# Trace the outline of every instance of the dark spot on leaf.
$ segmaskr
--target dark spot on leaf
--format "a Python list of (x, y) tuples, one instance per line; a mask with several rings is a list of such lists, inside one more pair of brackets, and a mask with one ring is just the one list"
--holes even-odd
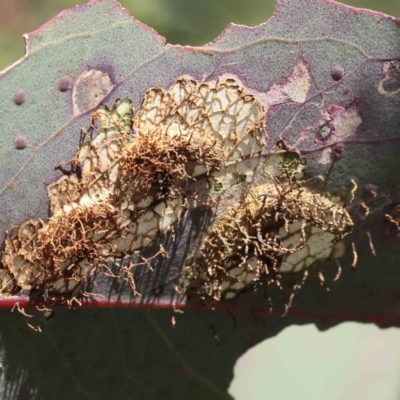
[(58, 89), (62, 92), (63, 92), (67, 91), (70, 87), (70, 80), (68, 76), (61, 77), (58, 83)]
[(162, 285), (156, 287), (151, 290), (153, 295), (157, 297), (162, 295), (162, 294), (164, 290), (164, 286)]
[(336, 81), (342, 80), (344, 71), (343, 68), (340, 66), (333, 66), (331, 69), (331, 77)]
[(20, 134), (16, 136), (14, 140), (14, 144), (16, 149), (21, 150), (27, 147), (27, 145), (28, 141), (25, 135)]
[(20, 89), (14, 94), (13, 99), (14, 103), (17, 105), (21, 105), (25, 102), (26, 98), (26, 94), (24, 90), (22, 89)]
[(69, 168), (61, 164), (56, 166), (55, 169), (60, 171), (65, 175), (70, 176), (75, 173), (79, 180), (80, 179), (82, 178), (82, 169), (80, 165), (74, 162), (72, 162), (69, 164)]
[(393, 218), (394, 220), (399, 221), (400, 221), (400, 205), (399, 203), (395, 203), (390, 206), (390, 214)]
[(368, 183), (370, 184), (365, 184), (363, 187), (363, 194), (362, 196), (364, 200), (369, 200), (376, 197), (378, 190), (378, 186), (374, 184)]
[(344, 151), (344, 143), (340, 142), (338, 143), (333, 144), (332, 149), (333, 152), (337, 155), (339, 155), (343, 153)]
[(29, 386), (26, 390), (26, 394), (29, 396), (32, 396), (34, 394), (34, 390), (30, 387)]

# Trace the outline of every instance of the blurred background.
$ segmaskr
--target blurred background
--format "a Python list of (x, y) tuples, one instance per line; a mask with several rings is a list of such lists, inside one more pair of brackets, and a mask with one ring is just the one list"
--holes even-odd
[[(372, 400), (376, 399), (393, 400), (400, 398), (400, 333), (398, 329), (381, 330), (372, 325), (346, 323), (324, 333), (319, 333), (314, 326), (291, 326), (277, 336), (254, 347), (239, 359), (235, 368), (235, 377), (229, 391), (237, 400), (285, 399), (310, 400)], [(157, 30), (169, 43), (200, 46), (211, 41), (231, 22), (252, 26), (265, 22), (272, 15), (274, 7), (274, 0), (119, 0), (138, 20)], [(19, 59), (24, 54), (24, 43), (22, 34), (36, 29), (64, 9), (85, 2), (76, 0), (0, 0), (0, 70)], [(346, 0), (346, 5), (374, 9), (400, 18), (400, 0)]]
[[(141, 21), (157, 30), (162, 36), (166, 37), (168, 43), (187, 45), (202, 45), (211, 41), (231, 22), (250, 26), (254, 26), (266, 21), (272, 15), (274, 7), (274, 0), (120, 0), (121, 4), (130, 11), (132, 15)], [(36, 29), (51, 18), (64, 9), (85, 2), (81, 0), (0, 0), (0, 70), (11, 64), (22, 56), (24, 52), (23, 34)], [(344, 3), (357, 7), (369, 8), (395, 16), (400, 17), (400, 0), (345, 0)]]

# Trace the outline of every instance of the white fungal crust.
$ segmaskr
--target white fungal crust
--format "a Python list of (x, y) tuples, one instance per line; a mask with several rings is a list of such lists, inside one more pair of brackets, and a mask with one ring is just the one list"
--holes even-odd
[[(78, 294), (84, 281), (94, 272), (106, 269), (105, 261), (111, 257), (122, 257), (147, 247), (162, 233), (170, 230), (185, 212), (190, 185), (206, 177), (205, 191), (223, 176), (225, 186), (232, 186), (241, 182), (227, 179), (233, 164), (246, 163), (247, 174), (253, 173), (259, 162), (259, 153), (265, 144), (261, 122), (265, 114), (262, 105), (249, 95), (232, 79), (216, 83), (202, 84), (186, 78), (177, 81), (170, 90), (155, 88), (146, 92), (141, 108), (134, 118), (130, 100), (118, 101), (111, 110), (102, 105), (91, 118), (91, 125), (96, 133), (94, 139), (82, 143), (75, 157), (76, 173), (65, 176), (48, 186), (52, 215), (48, 222), (30, 220), (20, 226), (6, 241), (0, 264), (0, 292), (7, 294), (16, 293), (23, 288), (39, 291), (44, 297), (59, 298), (72, 298)], [(125, 273), (130, 280), (133, 276), (128, 269)]]
[(333, 250), (333, 245), (351, 231), (353, 224), (349, 215), (342, 205), (321, 194), (314, 193), (300, 184), (304, 177), (303, 162), (295, 152), (278, 152), (266, 162), (266, 171), (270, 182), (251, 189), (245, 198), (225, 211), (215, 222), (198, 251), (187, 260), (180, 282), (180, 291), (192, 295), (201, 297), (205, 301), (216, 301), (233, 298), (241, 291), (255, 284), (268, 285), (273, 284), (280, 285), (281, 274), (287, 272), (298, 272), (309, 268), (316, 260), (328, 258)]

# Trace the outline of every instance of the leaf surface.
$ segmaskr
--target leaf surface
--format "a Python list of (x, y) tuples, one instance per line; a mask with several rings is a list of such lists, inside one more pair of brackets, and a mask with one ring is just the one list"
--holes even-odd
[[(306, 157), (306, 168), (313, 190), (337, 193), (346, 201), (355, 225), (354, 232), (346, 238), (346, 253), (340, 260), (343, 276), (336, 282), (331, 282), (338, 271), (335, 259), (316, 267), (315, 272), (323, 271), (329, 292), (324, 289), (316, 278), (296, 296), (287, 318), (279, 318), (298, 278), (289, 274), (283, 281), (284, 290), (271, 293), (275, 306), (273, 315), (268, 314), (269, 305), (261, 291), (245, 293), (235, 301), (219, 305), (212, 311), (190, 303), (174, 330), (171, 326), (172, 310), (93, 310), (81, 309), (71, 314), (61, 310), (56, 320), (44, 324), (44, 333), (31, 341), (34, 332), (20, 332), (23, 341), (14, 341), (17, 331), (24, 329), (14, 322), (15, 315), (5, 314), (2, 336), (5, 351), (6, 393), (10, 398), (31, 389), (41, 398), (49, 398), (48, 389), (55, 390), (37, 371), (50, 371), (49, 380), (54, 379), (58, 398), (106, 398), (118, 388), (122, 397), (129, 391), (155, 398), (172, 393), (186, 393), (185, 398), (224, 398), (235, 361), (245, 350), (293, 323), (315, 323), (324, 330), (344, 320), (373, 322), (381, 326), (399, 326), (398, 301), (398, 232), (385, 218), (400, 200), (399, 182), (400, 118), (400, 21), (391, 17), (370, 11), (354, 9), (329, 0), (279, 0), (272, 20), (253, 28), (231, 25), (213, 42), (201, 48), (164, 45), (164, 39), (134, 19), (113, 0), (92, 1), (64, 12), (27, 37), (26, 56), (0, 75), (1, 98), (0, 103), (0, 234), (4, 237), (6, 230), (31, 218), (47, 219), (49, 210), (46, 186), (62, 175), (54, 167), (73, 158), (79, 145), (81, 128), (88, 129), (90, 116), (100, 102), (111, 106), (117, 99), (130, 98), (138, 111), (145, 92), (152, 87), (168, 88), (182, 76), (189, 76), (199, 82), (216, 80), (223, 76), (234, 77), (261, 101), (266, 110), (267, 150), (271, 150), (280, 139)], [(140, 269), (136, 278), (146, 306), (161, 306), (176, 301), (172, 278), (176, 277), (198, 234), (206, 230), (207, 216), (203, 209), (187, 213), (179, 223), (179, 234), (174, 243), (169, 236), (159, 238), (170, 253), (170, 259), (156, 261), (153, 273), (145, 268)], [(96, 283), (111, 304), (138, 305), (128, 289), (101, 279)], [(55, 365), (36, 367), (35, 348), (56, 359)], [(67, 332), (80, 330), (86, 342)], [(15, 299), (4, 299), (1, 304), (8, 307)], [(149, 258), (157, 245), (142, 254)], [(77, 353), (86, 363), (75, 362)], [(95, 375), (110, 377), (99, 382)], [(356, 273), (351, 266), (358, 258)], [(98, 374), (85, 375), (84, 369)], [(120, 373), (124, 383), (119, 387)]]

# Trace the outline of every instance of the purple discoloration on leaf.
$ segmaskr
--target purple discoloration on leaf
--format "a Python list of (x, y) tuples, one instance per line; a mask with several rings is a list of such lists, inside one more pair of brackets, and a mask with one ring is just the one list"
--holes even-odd
[(26, 94), (24, 90), (22, 89), (20, 89), (14, 94), (13, 99), (14, 103), (17, 105), (21, 105), (25, 102), (26, 98)]
[(65, 77), (60, 78), (58, 82), (58, 89), (62, 92), (64, 92), (70, 89), (70, 84), (71, 86), (70, 78), (67, 76), (63, 76)]
[(343, 143), (341, 142), (337, 143), (335, 143), (332, 147), (333, 152), (338, 156), (342, 154), (344, 151), (345, 147)]
[(311, 140), (315, 143), (322, 142), (326, 145), (331, 145), (337, 142), (345, 140), (354, 135), (362, 122), (357, 107), (353, 106), (346, 108), (339, 105), (333, 105), (321, 110), (321, 116), (320, 120), (311, 126), (304, 129), (301, 133), (298, 143), (306, 140), (308, 144)]
[(15, 148), (20, 150), (26, 148), (28, 144), (28, 141), (25, 135), (19, 134), (19, 136), (18, 134), (14, 140), (15, 146)]
[(344, 70), (341, 66), (336, 66), (338, 65), (331, 67), (331, 75), (334, 80), (337, 81), (341, 80), (343, 78)]

